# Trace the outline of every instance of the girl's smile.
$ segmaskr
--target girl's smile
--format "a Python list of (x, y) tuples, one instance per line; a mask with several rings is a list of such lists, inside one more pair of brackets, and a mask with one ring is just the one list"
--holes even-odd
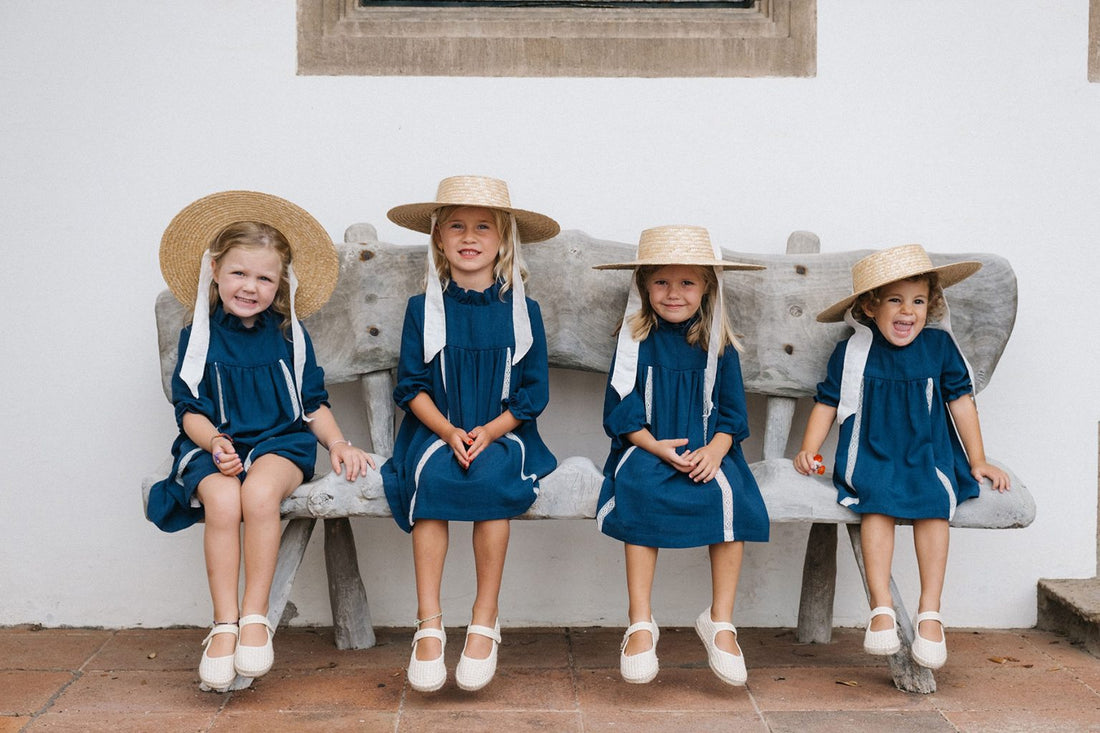
[(212, 263), (214, 281), (218, 286), (218, 292), (225, 311), (239, 317), (244, 326), (251, 328), (258, 316), (270, 307), (277, 293), (282, 274), (282, 263), (278, 253), (272, 248), (259, 248), (233, 247), (217, 261)]
[(698, 312), (705, 290), (705, 280), (699, 267), (686, 265), (665, 265), (651, 275), (646, 285), (650, 304), (659, 317), (670, 323), (681, 323), (690, 319)]
[(866, 314), (873, 319), (880, 333), (894, 346), (906, 346), (916, 338), (926, 325), (930, 295), (928, 281), (923, 279), (914, 281), (908, 280), (895, 281), (878, 289), (878, 305), (873, 308), (869, 305), (864, 307)]
[(470, 290), (484, 290), (494, 282), (494, 269), (501, 246), (501, 234), (497, 226), (495, 217), (491, 209), (478, 207), (459, 207), (444, 221), (437, 223), (441, 249), (450, 266), (452, 279), (461, 287)]

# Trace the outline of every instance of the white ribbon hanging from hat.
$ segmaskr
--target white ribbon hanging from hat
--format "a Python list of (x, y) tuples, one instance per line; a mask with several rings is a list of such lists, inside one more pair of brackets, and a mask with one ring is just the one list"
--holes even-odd
[[(210, 327), (209, 293), (213, 277), (212, 256), (208, 248), (202, 255), (191, 332), (180, 370), (180, 377), (194, 397), (199, 398), (199, 386), (204, 374), (209, 347)], [(311, 423), (312, 419), (305, 415), (302, 397), (302, 385), (306, 356), (303, 330), (296, 316), (295, 303), (298, 281), (291, 263), (287, 269), (290, 288), (290, 313), (296, 394), (298, 405), (302, 407), (302, 419)]]
[[(441, 281), (435, 267), (433, 252), (435, 246), (434, 239), (437, 223), (437, 212), (432, 211), (430, 223), (425, 292), (424, 337), (424, 363), (429, 363), (446, 345), (446, 320)], [(527, 306), (521, 268), (520, 241), (515, 216), (509, 213), (513, 249), (512, 280), (513, 301), (512, 310), (514, 345), (512, 364), (518, 364), (534, 343)]]
[[(873, 337), (873, 333), (870, 327), (858, 321), (852, 313), (858, 302), (847, 309), (844, 314), (844, 322), (854, 329), (855, 333), (849, 338), (846, 348), (841, 382), (840, 399), (837, 409), (836, 423), (841, 424), (859, 408), (860, 393), (867, 360)], [(953, 332), (950, 315), (950, 309), (945, 296), (943, 296), (944, 312), (939, 328), (947, 332), (963, 360), (973, 389), (976, 394), (977, 388), (972, 368)]]

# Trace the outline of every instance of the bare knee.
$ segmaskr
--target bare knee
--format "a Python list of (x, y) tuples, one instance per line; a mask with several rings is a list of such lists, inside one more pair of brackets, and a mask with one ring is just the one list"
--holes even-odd
[(215, 474), (207, 477), (200, 482), (197, 492), (200, 501), (203, 505), (206, 525), (210, 528), (236, 528), (242, 520), (241, 485), (235, 478)]

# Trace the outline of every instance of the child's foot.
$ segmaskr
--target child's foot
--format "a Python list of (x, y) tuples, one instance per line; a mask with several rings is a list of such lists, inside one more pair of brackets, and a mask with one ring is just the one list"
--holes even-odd
[(911, 656), (918, 665), (932, 669), (938, 669), (945, 664), (947, 656), (947, 651), (942, 618), (938, 612), (929, 611), (918, 614), (914, 621), (916, 631), (911, 650)]
[[(241, 639), (237, 646), (234, 663), (237, 672), (240, 676), (255, 678), (264, 675), (271, 669), (274, 659), (273, 645), (272, 640), (274, 632), (267, 617), (261, 614), (250, 614), (242, 617), (239, 622), (241, 630)], [(257, 644), (245, 642), (255, 640), (258, 631), (261, 643)]]
[(707, 651), (708, 665), (717, 677), (727, 684), (741, 686), (747, 682), (747, 671), (743, 655), (736, 641), (736, 628), (730, 622), (716, 621), (711, 617), (711, 608), (707, 607), (697, 618), (695, 628)]
[(867, 654), (886, 656), (899, 652), (901, 645), (897, 630), (896, 615), (892, 607), (886, 606), (879, 606), (872, 609), (868, 622), (864, 640), (864, 649)]
[[(497, 652), (501, 638), (498, 616), (492, 628), (472, 623), (468, 626), (465, 647), (456, 669), (456, 684), (462, 689), (468, 691), (476, 691), (486, 686), (492, 679), (495, 674), (497, 662)], [(484, 656), (479, 656), (486, 646), (489, 647)]]
[(200, 662), (198, 673), (203, 684), (218, 692), (225, 692), (237, 677), (234, 661), (239, 629), (237, 623), (216, 623), (202, 644), (205, 646)]
[(413, 649), (407, 672), (407, 676), (410, 686), (418, 692), (434, 692), (443, 687), (447, 678), (447, 672), (444, 660), (444, 651), (446, 637), (440, 613), (424, 619), (419, 619), (415, 622), (418, 629), (414, 635), (412, 643)]
[(659, 639), (659, 630), (651, 616), (650, 621), (644, 621), (631, 624), (626, 631), (621, 645), (620, 662), (620, 672), (626, 682), (636, 684), (648, 683), (655, 678), (659, 670), (659, 664), (656, 652), (656, 644)]

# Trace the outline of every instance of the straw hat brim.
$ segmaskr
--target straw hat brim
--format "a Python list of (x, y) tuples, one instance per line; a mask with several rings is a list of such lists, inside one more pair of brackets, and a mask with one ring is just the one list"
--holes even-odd
[(665, 258), (655, 258), (641, 259), (629, 262), (595, 265), (592, 269), (603, 270), (624, 270), (647, 266), (656, 266), (679, 265), (709, 267), (731, 270), (762, 270), (766, 267), (761, 265), (724, 260), (704, 259), (706, 260), (678, 257), (669, 257)]
[(927, 273), (938, 273), (940, 287), (945, 288), (958, 283), (977, 272), (983, 264), (977, 261), (962, 261), (938, 267), (924, 268), (910, 272), (893, 272), (883, 273), (881, 277), (872, 279), (857, 291), (820, 312), (817, 316), (817, 321), (825, 323), (842, 321), (845, 313), (861, 295), (889, 283)]
[(295, 311), (299, 319), (307, 318), (321, 308), (331, 296), (339, 277), (339, 259), (331, 239), (321, 224), (302, 208), (284, 199), (268, 194), (250, 191), (224, 191), (201, 198), (186, 207), (173, 218), (163, 234), (159, 252), (161, 270), (166, 283), (177, 299), (189, 309), (195, 304), (202, 255), (220, 231), (229, 224), (241, 221), (256, 221), (277, 228), (286, 238), (292, 250), (292, 264), (299, 283), (295, 301)]
[(472, 200), (467, 203), (447, 202), (427, 202), (407, 204), (394, 207), (387, 212), (387, 217), (396, 224), (414, 231), (430, 234), (432, 212), (446, 206), (464, 206), (495, 209), (505, 211), (514, 215), (521, 241), (528, 244), (547, 240), (557, 235), (560, 231), (560, 225), (548, 216), (527, 210), (508, 207), (494, 206)]

